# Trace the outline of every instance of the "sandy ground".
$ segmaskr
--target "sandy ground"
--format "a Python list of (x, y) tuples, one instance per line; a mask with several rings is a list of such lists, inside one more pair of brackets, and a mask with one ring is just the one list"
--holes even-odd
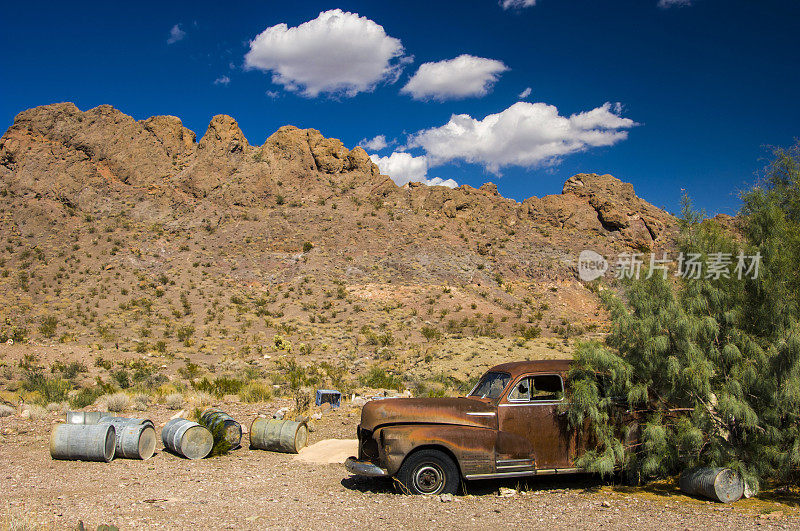
[[(197, 461), (186, 460), (160, 450), (150, 461), (115, 460), (110, 463), (51, 461), (48, 448), (50, 426), (62, 416), (32, 421), (14, 416), (0, 419), (0, 493), (0, 530), (21, 523), (48, 529), (75, 528), (81, 520), (88, 528), (110, 523), (122, 529), (147, 529), (384, 528), (454, 528), (481, 529), (538, 527), (596, 529), (735, 529), (761, 527), (800, 528), (800, 511), (793, 504), (746, 500), (728, 506), (685, 497), (672, 488), (630, 490), (614, 486), (590, 476), (536, 478), (525, 482), (470, 482), (465, 493), (446, 503), (438, 497), (418, 497), (395, 494), (390, 481), (373, 481), (350, 476), (341, 465), (301, 462), (296, 456), (242, 448), (224, 456)], [(360, 412), (345, 407), (326, 414), (311, 435), (311, 444), (330, 438), (353, 439)], [(258, 406), (234, 403), (221, 405), (247, 426), (257, 414), (275, 411), (282, 403)], [(159, 406), (146, 414), (160, 427), (174, 412)], [(520, 488), (518, 493), (509, 497), (498, 496), (499, 487)], [(326, 443), (341, 448), (342, 443)]]

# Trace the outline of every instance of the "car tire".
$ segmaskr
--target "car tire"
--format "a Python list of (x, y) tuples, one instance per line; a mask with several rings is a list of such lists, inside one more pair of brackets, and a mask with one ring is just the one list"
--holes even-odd
[(447, 494), (455, 494), (458, 490), (460, 475), (458, 468), (452, 458), (442, 451), (431, 449), (424, 449), (416, 452), (407, 457), (400, 469), (396, 477), (402, 492), (410, 494), (426, 494), (430, 495)]

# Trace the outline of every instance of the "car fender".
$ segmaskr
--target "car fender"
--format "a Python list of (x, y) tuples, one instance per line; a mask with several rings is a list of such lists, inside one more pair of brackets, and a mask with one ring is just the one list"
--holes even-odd
[(395, 425), (379, 428), (373, 435), (378, 445), (381, 462), (390, 476), (396, 474), (406, 457), (415, 450), (422, 448), (441, 448), (454, 457), (462, 475), (490, 473), (494, 471), (495, 446), (497, 435), (496, 430), (469, 426), (430, 424)]

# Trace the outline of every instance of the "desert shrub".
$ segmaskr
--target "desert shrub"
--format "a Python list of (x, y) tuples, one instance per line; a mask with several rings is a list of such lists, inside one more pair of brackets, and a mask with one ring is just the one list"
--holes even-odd
[(210, 381), (208, 377), (204, 377), (197, 382), (192, 382), (192, 386), (195, 390), (207, 392), (214, 395), (219, 398), (229, 394), (237, 394), (244, 385), (243, 381), (239, 379), (225, 376), (222, 376)]
[(150, 396), (142, 393), (138, 393), (132, 397), (132, 409), (136, 411), (146, 411), (151, 401)]
[(69, 398), (69, 404), (72, 409), (80, 409), (93, 404), (104, 392), (100, 386), (95, 387), (81, 388)]
[(240, 389), (239, 394), (240, 399), (244, 402), (249, 403), (264, 402), (269, 400), (272, 396), (272, 390), (271, 385), (261, 382), (251, 381)]
[(43, 407), (37, 404), (25, 404), (22, 408), (23, 412), (27, 411), (30, 420), (42, 420), (48, 416), (47, 410)]
[(203, 407), (208, 406), (213, 404), (215, 400), (214, 396), (204, 391), (196, 391), (191, 394), (188, 399), (189, 403), (197, 407)]
[(121, 389), (126, 389), (131, 386), (130, 379), (130, 375), (126, 369), (120, 369), (111, 373), (113, 379)]
[(87, 372), (87, 367), (82, 363), (75, 361), (66, 364), (60, 361), (56, 361), (51, 366), (51, 373), (59, 372), (63, 378), (70, 379), (70, 380), (76, 377), (79, 373), (83, 373)]
[(422, 326), (421, 332), (423, 336), (427, 341), (436, 340), (441, 339), (442, 335), (441, 331), (437, 328), (430, 326)]
[(54, 316), (50, 315), (43, 318), (39, 327), (39, 330), (42, 335), (47, 338), (51, 338), (55, 335), (58, 324), (58, 319)]
[(165, 404), (168, 409), (173, 410), (178, 410), (182, 408), (184, 403), (184, 398), (182, 394), (178, 393), (173, 393), (165, 396)]
[(390, 389), (401, 390), (404, 388), (404, 384), (401, 378), (388, 374), (383, 368), (377, 367), (372, 367), (367, 374), (361, 376), (360, 379), (361, 383), (366, 386), (377, 389)]
[(59, 412), (63, 412), (67, 409), (68, 405), (66, 402), (59, 403), (51, 402), (46, 405), (46, 410), (51, 413)]
[(68, 394), (72, 387), (71, 382), (59, 377), (47, 377), (40, 366), (35, 365), (30, 359), (26, 359), (20, 362), (23, 375), (21, 386), (23, 390), (29, 392), (32, 402), (42, 405), (52, 402), (61, 402), (67, 400)]
[(106, 395), (100, 399), (104, 404), (106, 409), (111, 412), (122, 412), (130, 408), (131, 402), (131, 398), (125, 393), (119, 392), (110, 395)]

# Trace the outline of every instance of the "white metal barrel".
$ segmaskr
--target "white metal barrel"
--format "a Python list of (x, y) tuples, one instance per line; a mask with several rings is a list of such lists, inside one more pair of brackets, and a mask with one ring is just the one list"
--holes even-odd
[(115, 456), (116, 434), (114, 426), (109, 424), (78, 425), (74, 424), (57, 424), (52, 429), (50, 441), (50, 452), (53, 459), (96, 461), (110, 462)]
[(195, 422), (180, 418), (169, 420), (162, 430), (161, 435), (162, 441), (165, 447), (176, 454), (192, 459), (201, 459), (207, 456), (211, 452), (213, 445), (213, 437), (210, 431)]
[(308, 429), (306, 424), (294, 421), (260, 418), (256, 418), (251, 425), (250, 432), (250, 441), (253, 448), (290, 453), (298, 453), (308, 442)]

